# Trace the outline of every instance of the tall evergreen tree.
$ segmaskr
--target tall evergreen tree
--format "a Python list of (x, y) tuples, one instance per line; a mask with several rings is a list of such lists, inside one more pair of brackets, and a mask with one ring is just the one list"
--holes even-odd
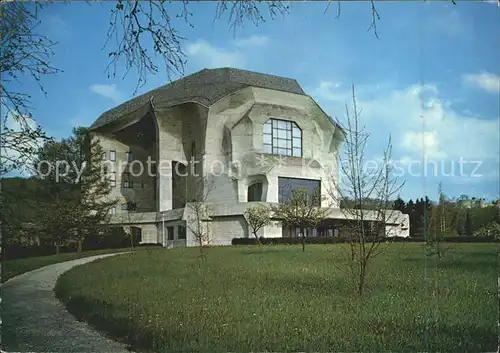
[(471, 236), (473, 233), (473, 226), (470, 211), (470, 209), (467, 209), (465, 221), (465, 235), (467, 236)]
[[(65, 242), (74, 241), (78, 244), (78, 251), (82, 251), (82, 244), (88, 234), (94, 231), (101, 223), (107, 219), (110, 208), (117, 204), (117, 200), (110, 198), (111, 187), (108, 179), (103, 173), (107, 172), (102, 166), (102, 148), (97, 140), (93, 139), (87, 128), (75, 128), (70, 138), (57, 142), (50, 142), (43, 146), (38, 155), (37, 162), (40, 172), (41, 182), (45, 187), (45, 203), (48, 203), (45, 214), (40, 220), (47, 235), (52, 233), (57, 247)], [(66, 207), (67, 212), (63, 214)]]
[(403, 213), (407, 212), (406, 211), (406, 204), (404, 200), (400, 197), (398, 195), (398, 198), (394, 201), (393, 205), (393, 209), (401, 211)]

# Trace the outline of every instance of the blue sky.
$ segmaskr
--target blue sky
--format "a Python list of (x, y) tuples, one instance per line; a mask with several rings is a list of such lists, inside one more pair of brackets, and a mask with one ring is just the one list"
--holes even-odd
[[(363, 111), (361, 117), (372, 137), (368, 146), (369, 158), (380, 158), (384, 142), (391, 133), (393, 141), (393, 157), (405, 171), (406, 184), (401, 194), (405, 198), (421, 197), (425, 193), (435, 199), (438, 182), (442, 182), (447, 194), (454, 197), (464, 194), (491, 199), (499, 196), (500, 40), (500, 9), (493, 3), (460, 2), (455, 6), (447, 2), (377, 3), (381, 20), (377, 23), (379, 39), (367, 30), (371, 22), (371, 10), (369, 2), (343, 3), (340, 18), (336, 19), (336, 5), (334, 1), (325, 15), (325, 3), (294, 3), (289, 15), (257, 26), (249, 23), (235, 33), (229, 28), (226, 17), (214, 23), (215, 3), (191, 4), (193, 29), (180, 21), (175, 25), (186, 39), (183, 43), (187, 61), (186, 75), (204, 68), (228, 66), (295, 78), (310, 95), (331, 115), (343, 122), (345, 113), (344, 103), (349, 102), (351, 83), (355, 84), (359, 106)], [(31, 94), (37, 121), (50, 134), (58, 138), (69, 135), (73, 126), (88, 126), (103, 112), (132, 97), (137, 77), (134, 70), (122, 80), (123, 69), (115, 78), (108, 78), (105, 71), (108, 62), (107, 51), (102, 50), (108, 28), (110, 12), (115, 3), (53, 3), (41, 12), (41, 31), (58, 42), (53, 64), (65, 72), (43, 81), (48, 97), (43, 96), (31, 81), (22, 82), (24, 90)], [(139, 90), (139, 94), (169, 82), (162, 67), (158, 76), (150, 76), (146, 85)], [(422, 167), (411, 162), (423, 159), (422, 140), (425, 140), (425, 152), (430, 162), (427, 178), (422, 176)], [(460, 160), (464, 166), (460, 173)]]

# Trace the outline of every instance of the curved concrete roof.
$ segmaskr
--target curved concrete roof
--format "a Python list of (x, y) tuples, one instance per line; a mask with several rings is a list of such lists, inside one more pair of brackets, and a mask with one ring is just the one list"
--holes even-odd
[(281, 91), (303, 95), (305, 94), (298, 82), (294, 79), (231, 68), (220, 68), (216, 69), (205, 69), (153, 90), (130, 100), (104, 113), (91, 125), (91, 129), (96, 129), (113, 122), (125, 115), (131, 113), (149, 103), (152, 97), (154, 97), (154, 103), (164, 106), (172, 106), (184, 103), (191, 102), (206, 106), (210, 106), (223, 97), (244, 88), (251, 86)]

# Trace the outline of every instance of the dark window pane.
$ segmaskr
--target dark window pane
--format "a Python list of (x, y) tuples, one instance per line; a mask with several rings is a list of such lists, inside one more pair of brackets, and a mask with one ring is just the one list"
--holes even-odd
[(184, 226), (178, 226), (178, 239), (186, 239), (186, 227)]
[(262, 183), (256, 183), (249, 186), (248, 189), (247, 201), (250, 202), (258, 201), (262, 201)]
[(169, 226), (168, 228), (167, 226), (167, 240), (174, 240), (174, 228), (173, 226)]
[[(318, 180), (301, 179), (295, 178), (290, 178), (278, 177), (279, 198), (279, 202), (283, 202), (287, 201), (291, 199), (293, 194), (293, 190), (303, 188), (309, 190), (311, 196), (316, 195), (320, 192), (320, 181)], [(316, 196), (315, 204), (319, 207), (319, 200)]]

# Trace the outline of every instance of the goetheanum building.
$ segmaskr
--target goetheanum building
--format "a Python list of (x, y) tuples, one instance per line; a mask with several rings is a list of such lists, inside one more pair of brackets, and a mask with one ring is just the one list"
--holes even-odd
[[(320, 229), (310, 230), (311, 237), (335, 233), (335, 222), (346, 217), (330, 195), (331, 178), (338, 178), (337, 166), (343, 131), (300, 86), (296, 80), (253, 72), (229, 68), (203, 70), (134, 98), (102, 114), (91, 126), (95, 137), (99, 139), (104, 150), (103, 158), (113, 189), (111, 196), (121, 201), (118, 207), (111, 210), (110, 225), (128, 226), (139, 233), (142, 243), (161, 243), (167, 246), (190, 246), (196, 242), (189, 226), (193, 215), (188, 202), (198, 201), (193, 191), (204, 184), (202, 192), (210, 211), (209, 227), (213, 244), (230, 244), (233, 238), (252, 236), (243, 213), (257, 202), (276, 203), (289, 199), (294, 188), (320, 189), (321, 206), (331, 208), (328, 225)], [(388, 236), (409, 236), (409, 217), (394, 210), (394, 216), (387, 223)], [(282, 237), (296, 233), (292, 230), (273, 225), (262, 230), (261, 235), (265, 237)]]

